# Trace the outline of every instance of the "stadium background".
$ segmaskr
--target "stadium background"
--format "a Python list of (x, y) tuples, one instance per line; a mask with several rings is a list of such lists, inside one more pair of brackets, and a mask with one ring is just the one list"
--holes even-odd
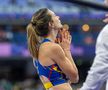
[[(80, 76), (80, 78), (79, 83), (72, 85), (74, 89), (75, 89), (81, 86), (85, 79), (88, 71), (93, 61), (93, 59), (95, 55), (95, 45), (97, 36), (102, 28), (105, 24), (102, 21), (105, 17), (106, 12), (101, 10), (75, 4), (63, 2), (59, 2), (54, 0), (0, 0), (0, 90), (43, 90), (42, 85), (38, 77), (35, 69), (32, 63), (32, 58), (31, 58), (27, 48), (26, 29), (27, 24), (28, 24), (33, 13), (39, 9), (42, 8), (46, 7), (52, 10), (58, 15), (59, 15), (61, 20), (63, 24), (67, 23), (70, 27), (69, 31), (70, 30), (72, 37), (71, 51), (76, 64), (77, 64)], [(102, 4), (103, 4), (103, 0), (89, 0), (92, 2), (96, 2)], [(103, 87), (102, 90), (104, 90)]]

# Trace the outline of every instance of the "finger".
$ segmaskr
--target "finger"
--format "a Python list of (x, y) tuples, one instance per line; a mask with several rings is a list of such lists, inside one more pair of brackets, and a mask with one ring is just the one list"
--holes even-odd
[(108, 18), (107, 18), (103, 20), (103, 22), (108, 23)]
[(69, 33), (70, 32), (66, 31), (66, 39), (69, 39)]
[(70, 42), (72, 39), (72, 35), (71, 37), (69, 30), (68, 33), (68, 38)]
[(61, 35), (62, 39), (66, 38), (65, 37), (64, 33), (65, 34), (64, 30), (63, 32), (62, 30)]
[(64, 38), (67, 39), (68, 39), (68, 35), (66, 30), (64, 33)]
[(63, 29), (61, 30), (66, 31), (67, 29), (63, 27)]
[(63, 29), (68, 30), (69, 29), (69, 25), (65, 24), (63, 25)]
[(69, 31), (67, 31), (67, 39), (69, 39), (70, 35)]
[(57, 44), (58, 42), (58, 37), (57, 39)]
[(72, 36), (70, 35), (69, 37), (69, 41), (71, 41), (72, 40)]
[(60, 45), (61, 41), (60, 38), (58, 38), (58, 42)]
[(66, 31), (65, 27), (64, 29), (63, 27), (63, 31)]
[(57, 43), (57, 37), (55, 40), (55, 43)]
[(108, 13), (104, 15), (106, 16), (107, 17), (108, 17)]

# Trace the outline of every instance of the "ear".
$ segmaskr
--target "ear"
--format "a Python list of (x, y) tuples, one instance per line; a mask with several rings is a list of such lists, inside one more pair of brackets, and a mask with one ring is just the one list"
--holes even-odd
[(49, 27), (54, 27), (54, 26), (53, 22), (49, 22)]

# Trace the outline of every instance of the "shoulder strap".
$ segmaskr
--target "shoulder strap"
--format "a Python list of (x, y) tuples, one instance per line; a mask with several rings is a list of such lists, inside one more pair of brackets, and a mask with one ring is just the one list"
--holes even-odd
[(51, 42), (49, 39), (45, 38), (42, 42), (42, 43), (47, 42)]

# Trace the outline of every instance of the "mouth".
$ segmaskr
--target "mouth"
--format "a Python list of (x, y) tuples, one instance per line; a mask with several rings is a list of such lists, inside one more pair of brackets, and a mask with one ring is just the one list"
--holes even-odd
[(60, 21), (62, 20), (58, 19), (59, 22), (62, 22)]

